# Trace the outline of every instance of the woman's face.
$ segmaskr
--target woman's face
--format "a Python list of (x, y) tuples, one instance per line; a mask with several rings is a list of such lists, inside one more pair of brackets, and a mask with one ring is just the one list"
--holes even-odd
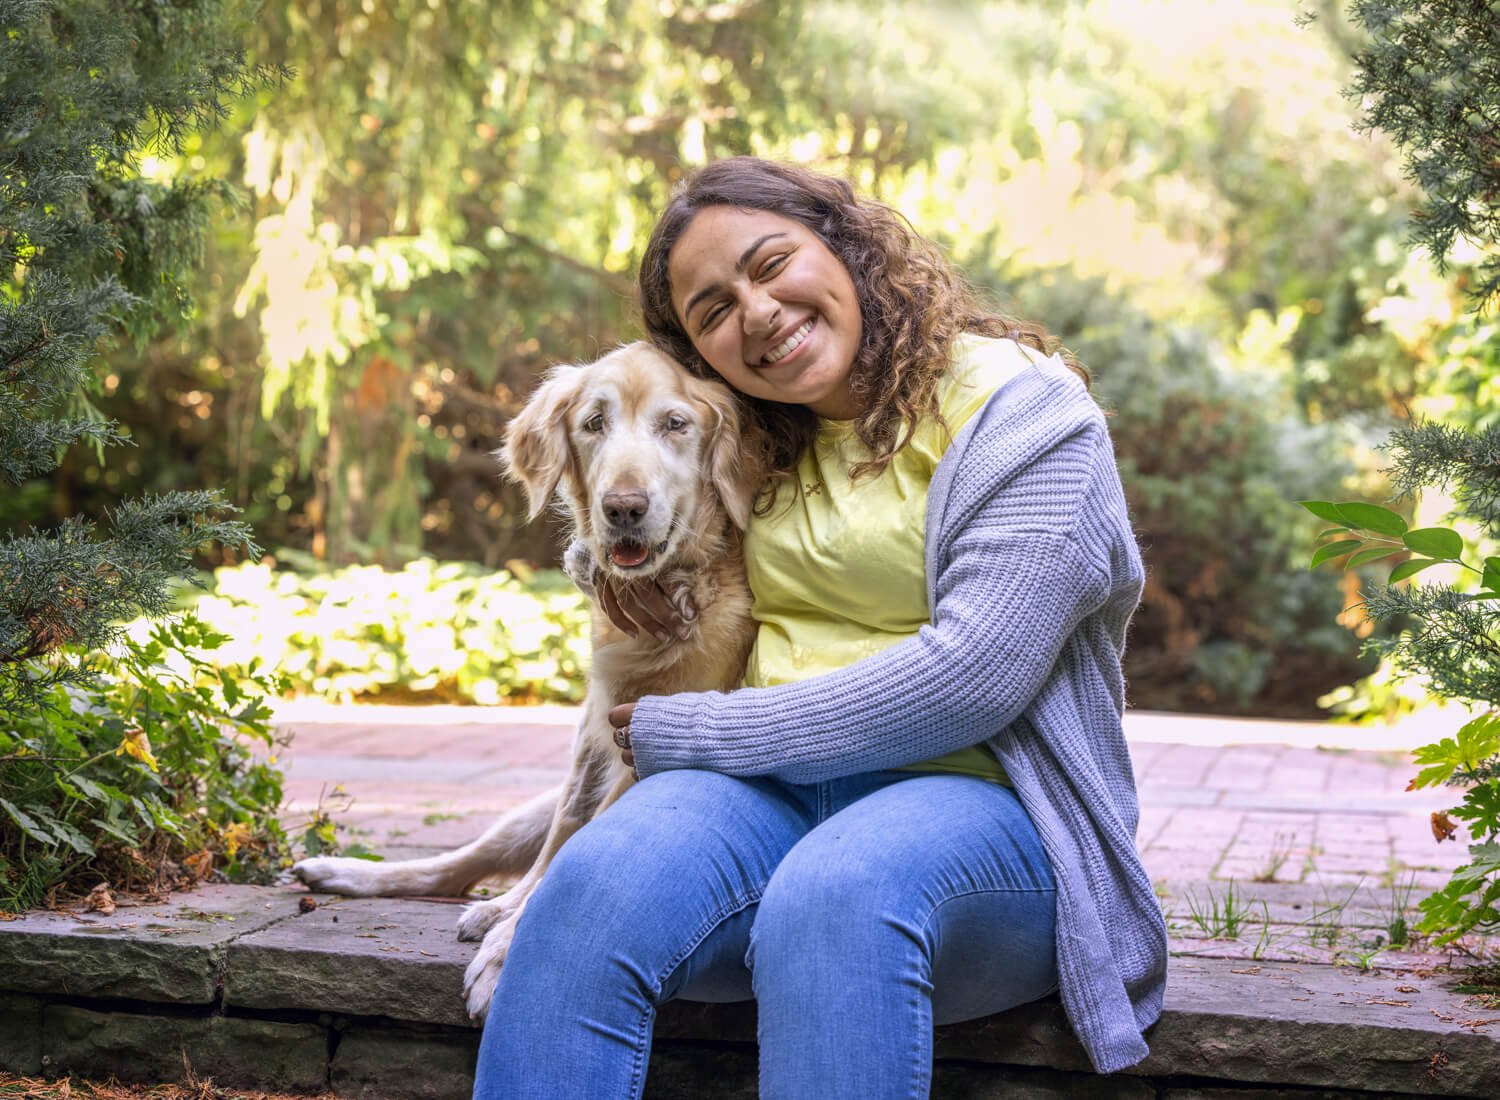
[(863, 333), (859, 303), (850, 273), (817, 234), (796, 221), (771, 212), (716, 205), (699, 211), (668, 255), (673, 310), (701, 357), (729, 384), (748, 396), (805, 406), (824, 418), (850, 419), (861, 411), (850, 393), (849, 378)]

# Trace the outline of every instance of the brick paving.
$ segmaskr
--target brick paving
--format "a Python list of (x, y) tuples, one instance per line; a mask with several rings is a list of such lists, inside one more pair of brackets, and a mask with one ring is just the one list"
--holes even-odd
[[(1405, 750), (1459, 724), (1451, 714), (1430, 718), (1427, 727), (1372, 728), (1132, 712), (1126, 720), (1143, 808), (1137, 840), (1153, 880), (1179, 882), (1340, 883), (1414, 881), (1420, 890), (1441, 884), (1467, 854), (1461, 843), (1435, 844), (1428, 822), (1431, 812), (1453, 804), (1453, 791), (1405, 791), (1414, 769)], [(285, 751), (289, 821), (303, 819), (323, 799), (352, 838), (397, 858), (457, 845), (478, 835), (494, 815), (559, 782), (565, 772), (577, 708), (343, 707), (301, 702), (280, 712), (278, 729), (291, 740)]]

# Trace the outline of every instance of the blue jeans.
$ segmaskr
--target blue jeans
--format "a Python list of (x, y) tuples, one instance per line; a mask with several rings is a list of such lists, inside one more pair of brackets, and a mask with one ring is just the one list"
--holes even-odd
[(474, 1096), (479, 1100), (611, 1100), (642, 1095), (656, 1007), (669, 1000), (758, 1001), (761, 1095), (766, 1100), (868, 1100), (929, 1095), (933, 1025), (977, 1018), (1044, 996), (1055, 989), (1055, 881), (1035, 828), (1011, 789), (973, 777), (888, 771), (802, 786), (764, 778), (739, 779), (704, 771), (672, 771), (648, 777), (565, 844), (528, 905), (503, 968), (482, 1040)]

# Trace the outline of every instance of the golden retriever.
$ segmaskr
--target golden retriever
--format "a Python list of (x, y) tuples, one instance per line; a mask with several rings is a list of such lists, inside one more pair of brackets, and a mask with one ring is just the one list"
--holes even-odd
[(698, 611), (681, 638), (659, 639), (643, 629), (635, 637), (619, 629), (595, 604), (592, 617), (593, 656), (581, 721), (574, 739), (570, 772), (561, 786), (504, 815), (479, 840), (430, 859), (385, 863), (334, 857), (309, 858), (294, 865), (295, 876), (314, 889), (359, 896), (462, 895), (487, 878), (523, 874), (506, 894), (468, 906), (459, 921), (459, 938), (484, 940), (464, 977), (467, 1008), (476, 1019), (485, 1015), (516, 925), (532, 892), (560, 847), (575, 831), (614, 802), (635, 780), (623, 763), (607, 716), (613, 706), (651, 694), (732, 689), (739, 684), (754, 635), (739, 539), (752, 507), (753, 474), (744, 461), (739, 417), (731, 394), (723, 384), (698, 379), (646, 343), (635, 343), (613, 350), (592, 364), (554, 367), (510, 425), (499, 458), (527, 495), (532, 520), (556, 499), (566, 507), (575, 532), (565, 566), (590, 596), (596, 568), (618, 585), (656, 582), (677, 599), (687, 596)]

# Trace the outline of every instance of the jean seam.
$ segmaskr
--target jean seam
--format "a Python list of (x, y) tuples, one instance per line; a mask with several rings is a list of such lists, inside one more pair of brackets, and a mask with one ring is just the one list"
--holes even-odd
[[(652, 988), (653, 999), (659, 996), (665, 980), (702, 942), (710, 933), (730, 917), (760, 900), (761, 892), (752, 891), (723, 906), (705, 921), (698, 932), (688, 939), (685, 945), (653, 979)], [(632, 1068), (630, 1096), (637, 1097), (641, 1094), (646, 1073), (645, 1056), (651, 1021), (657, 1009), (653, 1002), (642, 1015), (635, 1051), (635, 1060)]]

